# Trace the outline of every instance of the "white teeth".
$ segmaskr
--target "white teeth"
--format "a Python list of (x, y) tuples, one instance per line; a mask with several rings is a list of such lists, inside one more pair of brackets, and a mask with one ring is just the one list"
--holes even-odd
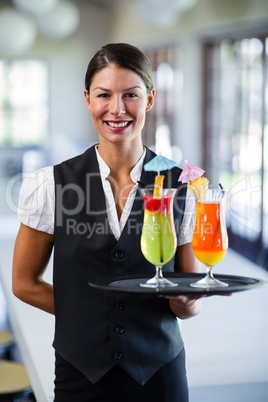
[(123, 122), (116, 124), (118, 123), (108, 122), (107, 122), (109, 126), (116, 128), (124, 127), (129, 123), (127, 122)]

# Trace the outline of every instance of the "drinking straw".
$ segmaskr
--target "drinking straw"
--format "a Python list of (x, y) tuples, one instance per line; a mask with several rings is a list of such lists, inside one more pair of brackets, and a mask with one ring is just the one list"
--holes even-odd
[[(158, 173), (155, 177), (154, 187), (153, 198), (156, 199), (161, 199), (163, 190), (163, 187), (164, 175), (160, 175), (160, 172), (158, 172)], [(159, 215), (160, 219), (159, 224), (160, 222), (159, 232), (160, 230), (160, 240), (159, 245), (160, 257), (160, 261), (163, 262), (164, 261), (163, 248), (163, 230), (162, 232), (163, 221), (161, 211), (161, 204), (160, 206)]]
[(219, 186), (222, 191), (221, 191), (219, 195), (218, 199), (220, 202), (223, 197), (224, 193), (224, 189), (221, 183), (219, 183)]

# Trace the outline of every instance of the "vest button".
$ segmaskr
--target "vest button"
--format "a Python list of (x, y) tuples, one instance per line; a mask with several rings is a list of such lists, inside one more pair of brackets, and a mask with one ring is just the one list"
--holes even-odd
[(114, 354), (114, 358), (117, 360), (121, 360), (123, 357), (123, 353), (119, 352), (115, 352)]
[(122, 259), (124, 256), (124, 255), (123, 251), (119, 250), (118, 249), (115, 253), (115, 257), (118, 259)]
[(119, 302), (116, 302), (115, 306), (116, 310), (120, 310), (120, 311), (124, 309), (124, 304)]
[(118, 334), (123, 334), (124, 332), (124, 328), (119, 327), (115, 327), (115, 332)]

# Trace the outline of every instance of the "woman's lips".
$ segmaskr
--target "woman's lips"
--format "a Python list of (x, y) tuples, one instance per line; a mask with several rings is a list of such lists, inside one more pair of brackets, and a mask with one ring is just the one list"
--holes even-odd
[(121, 131), (125, 129), (127, 127), (133, 122), (131, 121), (105, 121), (105, 122), (109, 127), (111, 129), (114, 131)]

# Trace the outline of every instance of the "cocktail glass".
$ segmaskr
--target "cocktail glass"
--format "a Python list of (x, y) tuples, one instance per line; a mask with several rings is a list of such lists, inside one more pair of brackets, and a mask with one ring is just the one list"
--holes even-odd
[(203, 263), (205, 264), (207, 271), (206, 276), (202, 279), (190, 285), (194, 287), (210, 289), (217, 287), (225, 287), (229, 285), (214, 278), (212, 271), (213, 266), (221, 260), (225, 254), (228, 248), (228, 238), (225, 219), (224, 201), (227, 191), (222, 189), (207, 189), (204, 200), (196, 200), (196, 219), (194, 232), (192, 241), (192, 245), (195, 256)]
[(141, 249), (144, 256), (149, 262), (155, 265), (156, 271), (155, 276), (144, 283), (139, 284), (144, 287), (156, 288), (161, 287), (170, 287), (177, 286), (177, 284), (163, 277), (162, 267), (174, 257), (177, 245), (176, 232), (175, 234), (173, 211), (173, 201), (177, 189), (162, 189), (162, 195), (156, 198), (154, 195), (154, 188), (141, 189), (144, 200), (145, 206), (143, 226), (141, 238)]

